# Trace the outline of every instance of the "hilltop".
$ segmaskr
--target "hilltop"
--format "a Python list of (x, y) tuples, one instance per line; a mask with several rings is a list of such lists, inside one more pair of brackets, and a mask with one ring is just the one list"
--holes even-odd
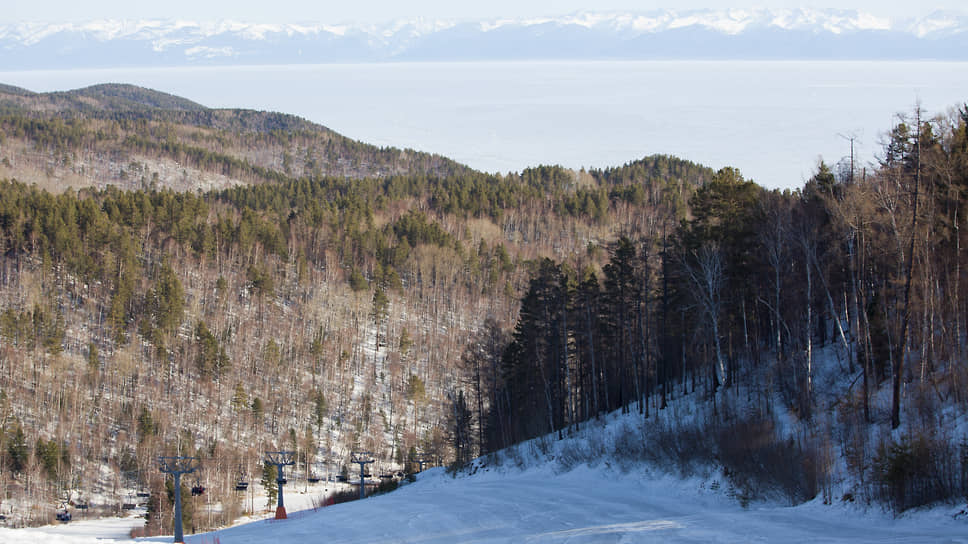
[(114, 186), (120, 188), (168, 187), (183, 191), (222, 189), (239, 184), (274, 182), (308, 176), (385, 177), (401, 174), (422, 174), (444, 176), (469, 171), (465, 167), (440, 156), (391, 148), (379, 148), (349, 139), (315, 123), (288, 114), (234, 109), (211, 109), (181, 97), (125, 84), (104, 84), (66, 92), (36, 93), (10, 86), (0, 87), (0, 128), (5, 137), (0, 143), (7, 161), (0, 166), (0, 176), (15, 178), (57, 191), (73, 188)]

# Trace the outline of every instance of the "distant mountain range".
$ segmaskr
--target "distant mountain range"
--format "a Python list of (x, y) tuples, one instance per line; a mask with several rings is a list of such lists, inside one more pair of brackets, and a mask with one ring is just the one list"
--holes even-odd
[(84, 23), (24, 23), (0, 26), (0, 70), (260, 64), (420, 61), (650, 59), (749, 59), (968, 60), (968, 14), (940, 11), (919, 19), (893, 19), (851, 10), (794, 9), (790, 10), (731, 9), (690, 11), (658, 11), (643, 13), (607, 13), (583, 12), (561, 17), (475, 21), (402, 20), (383, 25), (267, 24), (227, 21), (205, 23), (180, 20), (103, 20)]

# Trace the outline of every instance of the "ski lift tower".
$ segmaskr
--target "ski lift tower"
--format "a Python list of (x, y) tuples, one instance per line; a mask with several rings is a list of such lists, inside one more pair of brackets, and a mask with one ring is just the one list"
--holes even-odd
[(287, 516), (284, 504), (283, 491), (283, 487), (287, 481), (283, 473), (283, 467), (295, 464), (293, 451), (280, 451), (272, 452), (266, 451), (265, 463), (276, 465), (277, 469), (277, 489), (278, 500), (275, 519), (287, 519)]
[(365, 451), (359, 451), (357, 452), (352, 452), (351, 457), (351, 462), (355, 463), (360, 465), (360, 499), (365, 499), (365, 465), (375, 462), (373, 458), (372, 460), (371, 452)]
[(422, 472), (424, 469), (424, 464), (429, 463), (432, 458), (430, 454), (424, 453), (419, 453), (414, 456), (414, 462), (418, 463), (419, 467), (419, 472)]
[(173, 542), (178, 543), (184, 543), (182, 520), (182, 512), (181, 497), (180, 478), (182, 474), (192, 473), (199, 467), (200, 459), (196, 457), (172, 456), (163, 456), (158, 458), (161, 472), (168, 474), (172, 474), (174, 479), (174, 495), (175, 499), (174, 510), (174, 537)]

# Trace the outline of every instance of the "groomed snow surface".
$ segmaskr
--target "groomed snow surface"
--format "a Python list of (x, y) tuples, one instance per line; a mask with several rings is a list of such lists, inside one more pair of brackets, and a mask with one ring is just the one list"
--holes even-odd
[[(714, 474), (702, 479), (686, 479), (650, 472), (646, 467), (620, 470), (607, 460), (596, 466), (580, 464), (566, 471), (558, 461), (569, 447), (589, 448), (592, 439), (611, 440), (609, 435), (627, 428), (615, 417), (605, 426), (586, 428), (579, 438), (526, 444), (500, 461), (478, 462), (469, 474), (452, 476), (439, 467), (423, 472), (416, 481), (389, 494), (314, 510), (310, 506), (323, 490), (286, 493), (290, 520), (259, 520), (206, 534), (186, 535), (186, 543), (205, 544), (293, 543), (310, 542), (343, 543), (500, 543), (537, 542), (548, 543), (729, 542), (817, 542), (968, 543), (968, 515), (962, 513), (964, 505), (947, 505), (896, 517), (878, 508), (837, 502), (825, 506), (819, 499), (793, 508), (769, 503), (753, 503), (744, 508), (729, 490), (725, 480)], [(130, 518), (16, 530), (0, 529), (0, 542), (35, 542), (45, 544), (109, 544), (126, 540), (127, 531), (141, 520)], [(170, 536), (141, 539), (146, 542), (172, 542)]]

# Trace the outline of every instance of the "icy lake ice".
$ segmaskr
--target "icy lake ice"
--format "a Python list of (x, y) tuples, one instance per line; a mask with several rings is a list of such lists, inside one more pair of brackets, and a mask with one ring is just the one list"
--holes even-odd
[(856, 136), (857, 164), (874, 162), (882, 134), (919, 100), (929, 116), (968, 102), (968, 63), (936, 62), (801, 61), (686, 61), (520, 62), (345, 64), (174, 68), (126, 68), (66, 71), (0, 72), (0, 82), (38, 91), (66, 90), (104, 82), (132, 83), (179, 95), (211, 107), (240, 107), (296, 114), (364, 142), (438, 153), (487, 172), (509, 172), (540, 164), (559, 164), (572, 168), (617, 166), (653, 153), (672, 154), (716, 168), (729, 165), (766, 187), (798, 188), (814, 172), (819, 156), (832, 165), (850, 154), (846, 136)]

